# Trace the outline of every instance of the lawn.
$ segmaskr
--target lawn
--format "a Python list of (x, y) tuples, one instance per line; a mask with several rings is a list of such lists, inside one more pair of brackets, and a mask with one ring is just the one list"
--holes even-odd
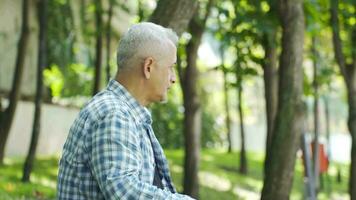
[[(215, 200), (244, 199), (248, 200), (259, 199), (259, 193), (262, 187), (262, 177), (263, 155), (256, 153), (248, 153), (248, 163), (249, 171), (247, 176), (238, 174), (238, 163), (239, 153), (234, 153), (228, 154), (222, 151), (204, 150), (201, 156), (200, 170), (199, 174), (200, 180), (200, 199), (207, 200)], [(20, 181), (22, 172), (23, 159), (17, 158), (6, 158), (4, 166), (0, 166), (0, 200), (15, 199), (55, 199), (55, 193), (58, 157), (52, 157), (48, 158), (37, 158), (31, 178), (31, 183), (23, 183)], [(347, 182), (348, 166), (339, 164), (333, 164), (329, 169), (329, 176), (324, 178), (324, 187), (319, 194), (318, 199), (348, 199), (347, 194)], [(179, 150), (165, 150), (167, 157), (171, 166), (171, 171), (174, 182), (178, 190), (182, 192), (183, 151)], [(303, 169), (299, 158), (296, 166), (292, 194), (290, 199), (303, 199), (303, 192), (304, 188), (303, 181)], [(337, 169), (341, 169), (341, 183), (336, 183)]]

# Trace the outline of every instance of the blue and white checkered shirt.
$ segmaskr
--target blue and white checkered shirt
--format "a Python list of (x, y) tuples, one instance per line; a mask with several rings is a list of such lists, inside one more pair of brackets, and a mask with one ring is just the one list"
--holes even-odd
[[(126, 89), (115, 80), (111, 80), (105, 90), (99, 93), (80, 111), (79, 115), (72, 126), (63, 149), (63, 153), (60, 162), (58, 178), (57, 195), (59, 200), (110, 199), (192, 199), (187, 196), (176, 193), (176, 191), (172, 183), (166, 159), (162, 149), (154, 134), (151, 126), (152, 120), (149, 111), (138, 103), (129, 93)], [(160, 189), (153, 185), (154, 174), (156, 165), (163, 183), (164, 189)]]

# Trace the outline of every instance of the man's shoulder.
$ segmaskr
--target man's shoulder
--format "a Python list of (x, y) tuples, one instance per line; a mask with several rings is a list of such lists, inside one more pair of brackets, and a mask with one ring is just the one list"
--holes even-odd
[(109, 91), (105, 90), (98, 94), (93, 97), (86, 105), (82, 110), (88, 113), (93, 117), (98, 119), (106, 117), (112, 114), (119, 115), (124, 118), (130, 118), (130, 109), (129, 107), (123, 99)]

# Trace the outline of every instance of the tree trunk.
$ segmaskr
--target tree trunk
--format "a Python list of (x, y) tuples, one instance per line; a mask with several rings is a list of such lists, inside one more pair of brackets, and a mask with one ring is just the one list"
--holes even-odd
[(93, 96), (97, 93), (99, 92), (100, 88), (101, 73), (102, 59), (102, 29), (103, 31), (102, 24), (102, 7), (101, 0), (95, 0), (95, 8), (96, 28), (97, 29), (96, 36), (96, 47), (95, 66), (95, 72), (94, 76), (95, 76), (93, 91)]
[(238, 108), (240, 123), (240, 127), (241, 143), (240, 160), (239, 173), (243, 174), (247, 174), (248, 169), (247, 168), (246, 147), (245, 149), (245, 137), (244, 122), (244, 118), (242, 106), (242, 97), (243, 89), (242, 82), (238, 89)]
[(34, 160), (40, 132), (41, 108), (43, 88), (43, 70), (46, 66), (47, 60), (46, 62), (46, 58), (47, 30), (47, 0), (40, 0), (38, 3), (39, 32), (39, 39), (38, 60), (38, 64), (37, 77), (36, 88), (35, 109), (33, 126), (32, 133), (31, 141), (28, 154), (24, 165), (22, 181), (25, 182), (29, 182)]
[(270, 149), (272, 141), (273, 133), (273, 127), (275, 119), (277, 108), (278, 87), (277, 60), (276, 36), (276, 31), (272, 32), (272, 33), (264, 35), (264, 42), (263, 46), (265, 51), (265, 55), (263, 67), (264, 72), (263, 76), (264, 80), (265, 93), (266, 109), (267, 129), (266, 144), (266, 148), (265, 153), (266, 151), (264, 166), (264, 171), (266, 174), (267, 160), (269, 159)]
[[(198, 166), (200, 146), (201, 117), (200, 104), (195, 86), (196, 86), (196, 81), (198, 74), (196, 67), (197, 49), (198, 49), (196, 43), (200, 44), (200, 39), (195, 41), (192, 37), (191, 43), (195, 43), (187, 46), (188, 51), (194, 52), (191, 54), (187, 52), (187, 67), (184, 73), (180, 73), (180, 77), (182, 85), (185, 111), (184, 125), (185, 149), (185, 160), (184, 167), (185, 165), (184, 180), (184, 193), (189, 194), (197, 198), (198, 196)], [(195, 0), (178, 0), (174, 1), (166, 0), (159, 0), (156, 8), (149, 21), (170, 28), (180, 35), (184, 32), (192, 18), (198, 6), (198, 2)], [(202, 37), (197, 35), (196, 38)]]
[(107, 24), (106, 35), (106, 48), (107, 46), (106, 53), (106, 79), (108, 83), (111, 77), (110, 63), (111, 49), (111, 24), (113, 12), (114, 2), (113, 0), (109, 0), (108, 20)]
[(11, 126), (15, 113), (17, 105), (18, 99), (19, 99), (22, 80), (22, 76), (24, 67), (25, 57), (26, 52), (28, 43), (29, 29), (29, 21), (28, 23), (29, 15), (29, 0), (23, 0), (22, 9), (22, 23), (20, 39), (18, 45), (17, 50), (17, 54), (15, 67), (14, 76), (12, 84), (12, 88), (10, 92), (9, 100), (9, 104), (7, 108), (3, 111), (0, 123), (0, 164), (2, 164), (4, 159), (6, 143), (10, 130)]
[[(221, 44), (220, 51), (220, 55), (222, 64), (221, 64), (224, 80), (224, 100), (226, 116), (225, 120), (226, 122), (226, 126), (228, 142), (228, 153), (231, 153), (232, 151), (232, 144), (231, 125), (231, 121), (229, 105), (229, 88), (227, 78), (227, 70), (224, 64), (225, 63), (224, 50), (222, 45)], [(220, 26), (219, 28), (221, 28)]]
[[(185, 97), (187, 103), (184, 104), (185, 110), (184, 125), (185, 147), (184, 172), (184, 184), (183, 193), (187, 194), (197, 199), (199, 195), (199, 181), (198, 177), (200, 154), (200, 146), (201, 124), (201, 114), (200, 103), (198, 97)], [(191, 90), (186, 92), (192, 92)], [(187, 104), (191, 102), (193, 104)]]
[[(224, 81), (224, 100), (226, 116), (226, 125), (228, 141), (228, 153), (231, 153), (232, 151), (232, 143), (231, 126), (231, 119), (230, 115), (229, 100), (229, 89), (227, 79), (227, 72), (223, 69)], [(225, 68), (224, 66), (223, 64), (223, 68), (224, 68)]]
[(2, 120), (3, 109), (2, 104), (2, 98), (0, 95), (0, 123)]
[(197, 58), (197, 54), (198, 48), (200, 44), (203, 29), (197, 27), (198, 25), (192, 21), (190, 27), (194, 26), (190, 31), (192, 37), (190, 41), (186, 46), (187, 62), (187, 66), (185, 70), (184, 82), (182, 84), (185, 111), (184, 116), (185, 151), (184, 172), (184, 193), (189, 195), (195, 198), (198, 198), (199, 192), (199, 184), (198, 175), (200, 155), (200, 146), (201, 124), (201, 111), (200, 102), (197, 90), (197, 81), (199, 74), (196, 63)]
[[(324, 106), (325, 118), (325, 122), (326, 128), (325, 126), (326, 131), (327, 145), (327, 157), (330, 159), (331, 156), (331, 151), (330, 132), (330, 119), (329, 102), (329, 98), (328, 96), (324, 96), (323, 101), (324, 99)], [(328, 88), (330, 88), (330, 86), (328, 83)], [(329, 163), (330, 161), (329, 159)]]
[(317, 43), (316, 38), (314, 35), (312, 38), (312, 45), (313, 65), (313, 74), (314, 102), (314, 132), (313, 153), (313, 169), (315, 181), (314, 180), (316, 191), (316, 195), (319, 188), (319, 182), (320, 184), (319, 177), (319, 156), (320, 158), (319, 151), (319, 137), (320, 133), (319, 116), (319, 94), (317, 78), (318, 74), (318, 53), (316, 47)]
[(280, 58), (278, 101), (278, 107), (273, 132), (273, 136), (270, 151), (270, 157), (267, 161), (267, 168), (264, 180), (264, 184), (261, 197), (262, 200), (282, 200), (289, 199), (293, 180), (296, 152), (299, 147), (301, 130), (303, 125), (302, 120), (302, 81), (303, 77), (302, 68), (303, 55), (304, 33), (304, 25), (303, 0), (279, 0), (279, 16), (282, 26), (282, 52)]
[[(349, 191), (351, 200), (356, 200), (356, 50), (352, 48), (352, 63), (347, 65), (346, 61), (345, 56), (342, 51), (342, 43), (340, 37), (340, 33), (338, 15), (338, 0), (331, 0), (331, 23), (333, 35), (333, 41), (335, 57), (340, 69), (341, 73), (343, 76), (347, 91), (349, 110), (348, 122), (348, 126), (351, 136), (352, 141), (351, 152), (351, 163), (350, 168), (349, 187)], [(351, 33), (351, 37), (352, 47), (355, 47), (356, 43), (356, 27), (354, 26)]]
[(196, 12), (194, 17), (191, 20), (189, 24), (189, 31), (192, 36), (186, 47), (187, 62), (187, 66), (184, 73), (182, 85), (185, 111), (184, 116), (185, 153), (184, 170), (183, 193), (187, 194), (197, 199), (199, 198), (199, 181), (198, 176), (200, 155), (201, 118), (202, 113), (201, 110), (200, 101), (197, 88), (198, 82), (199, 72), (197, 67), (198, 49), (201, 43), (202, 37), (205, 29), (205, 25), (212, 5), (212, 0), (209, 1), (206, 7), (205, 16), (203, 19), (199, 19), (199, 12)]
[[(354, 84), (349, 86), (348, 93), (349, 111), (348, 126), (351, 136), (352, 139), (351, 156), (350, 176), (349, 181), (349, 191), (351, 198), (351, 200), (356, 200), (356, 64), (353, 65), (354, 71), (351, 79), (349, 80)], [(355, 63), (355, 59), (354, 62)]]
[(198, 6), (198, 0), (159, 0), (156, 8), (151, 16), (149, 21), (159, 24), (165, 27), (168, 27), (172, 29), (180, 36), (186, 29), (196, 10)]

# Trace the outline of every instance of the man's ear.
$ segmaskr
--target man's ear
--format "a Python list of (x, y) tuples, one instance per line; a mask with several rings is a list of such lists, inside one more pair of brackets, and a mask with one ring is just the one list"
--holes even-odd
[(145, 59), (143, 65), (143, 73), (146, 79), (149, 79), (150, 78), (153, 65), (154, 60), (153, 59), (152, 57), (148, 57), (146, 58)]

